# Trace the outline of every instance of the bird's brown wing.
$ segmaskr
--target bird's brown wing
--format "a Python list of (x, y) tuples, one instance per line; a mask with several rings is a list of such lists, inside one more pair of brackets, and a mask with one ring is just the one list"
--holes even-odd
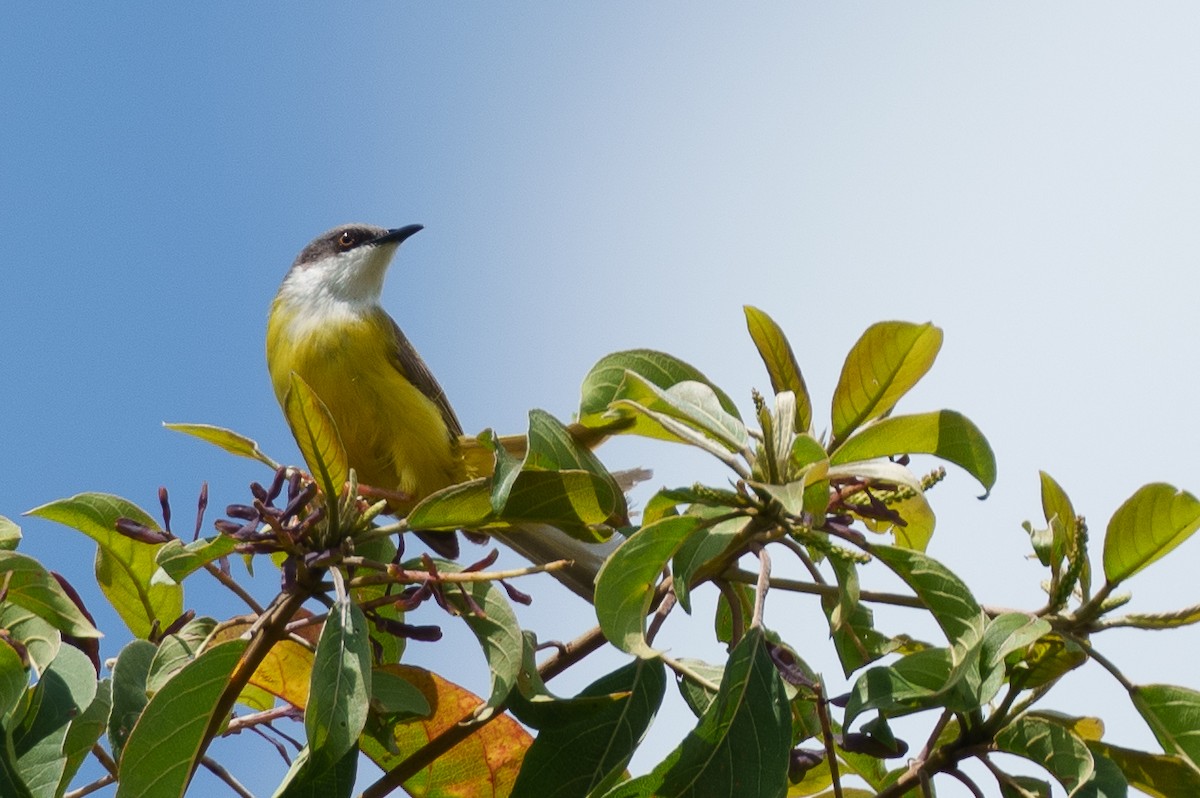
[(452, 440), (456, 440), (462, 433), (462, 427), (443, 390), (418, 353), (393, 319), (388, 317), (393, 333), (395, 345), (393, 349), (395, 365), (402, 375), (437, 406), (447, 426)]

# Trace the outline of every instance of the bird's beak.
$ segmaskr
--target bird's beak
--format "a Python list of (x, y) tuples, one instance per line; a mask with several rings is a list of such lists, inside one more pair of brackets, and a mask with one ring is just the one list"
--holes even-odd
[(398, 245), (411, 236), (423, 229), (423, 225), (417, 224), (413, 224), (398, 228), (389, 230), (384, 234), (373, 240), (369, 243), (376, 245), (383, 244), (394, 244)]

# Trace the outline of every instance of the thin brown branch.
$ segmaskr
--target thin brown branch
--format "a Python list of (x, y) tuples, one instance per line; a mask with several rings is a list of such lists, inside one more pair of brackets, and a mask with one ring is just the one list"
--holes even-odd
[(251, 639), (234, 672), (214, 708), (196, 762), (223, 727), (238, 697), (250, 678), (274, 645), (285, 635), (284, 628), (311, 594), (308, 590), (297, 585), (291, 589), (278, 594), (271, 604), (255, 623), (250, 633)]
[(268, 724), (279, 719), (297, 716), (300, 710), (290, 705), (285, 704), (271, 709), (233, 718), (228, 725), (225, 731), (225, 735), (235, 734), (257, 725)]
[(843, 798), (842, 786), (840, 782), (840, 775), (833, 730), (828, 713), (823, 684), (818, 682), (814, 687), (816, 694), (815, 706), (822, 731), (822, 735), (826, 757), (830, 772), (834, 794), (834, 798)]
[[(776, 577), (770, 577), (769, 584), (771, 588), (820, 596), (837, 597), (840, 589), (835, 585), (820, 584)], [(863, 590), (860, 594), (860, 600), (872, 602), (919, 609), (925, 609), (925, 605), (915, 596)], [(758, 574), (734, 567), (721, 575), (730, 581), (748, 584), (757, 584)]]
[(205, 756), (201, 760), (202, 765), (233, 790), (241, 798), (255, 798), (253, 794), (246, 788), (225, 768), (217, 762), (209, 757)]
[(608, 643), (598, 625), (573, 640), (558, 647), (556, 652), (539, 665), (538, 672), (544, 679), (549, 680)]
[(108, 773), (96, 780), (77, 789), (64, 793), (63, 798), (82, 798), (107, 786), (116, 782), (116, 776), (110, 773)]
[[(445, 572), (431, 573), (427, 571), (406, 569), (391, 564), (387, 565), (385, 572), (358, 576), (347, 581), (347, 588), (356, 588), (370, 585), (391, 584), (446, 583), (468, 583), (501, 581), (541, 573), (546, 573), (564, 569), (573, 563), (569, 560), (558, 560), (544, 564), (500, 571), (464, 571), (451, 573)], [(350, 566), (361, 565), (356, 557), (346, 557), (343, 562)]]
[(261, 615), (265, 610), (249, 592), (244, 589), (239, 583), (212, 563), (206, 563), (204, 567), (207, 572), (214, 577), (217, 581), (236, 595), (256, 614)]

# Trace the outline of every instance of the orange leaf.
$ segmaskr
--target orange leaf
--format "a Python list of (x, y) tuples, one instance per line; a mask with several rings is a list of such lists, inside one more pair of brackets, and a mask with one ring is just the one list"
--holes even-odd
[[(275, 644), (249, 679), (249, 683), (301, 709), (306, 708), (309, 692), (313, 653), (296, 642), (284, 639)], [(213, 635), (210, 645), (226, 640), (237, 638), (250, 628), (251, 621), (238, 619), (224, 623)], [(296, 633), (314, 643), (320, 632), (320, 623), (299, 628)], [(307, 610), (300, 610), (295, 617), (311, 615)]]
[[(450, 795), (466, 798), (498, 798), (511, 792), (525, 752), (532, 742), (532, 737), (509, 715), (500, 715), (469, 736), (404, 785), (404, 789), (414, 798), (433, 798)], [(362, 750), (385, 771), (391, 768), (472, 713), (484, 703), (483, 699), (437, 675), (417, 667), (401, 665), (387, 665), (380, 668), (404, 679), (421, 691), (433, 709), (431, 717), (397, 725), (392, 729), (397, 752), (388, 751), (381, 742), (365, 734), (362, 739)]]

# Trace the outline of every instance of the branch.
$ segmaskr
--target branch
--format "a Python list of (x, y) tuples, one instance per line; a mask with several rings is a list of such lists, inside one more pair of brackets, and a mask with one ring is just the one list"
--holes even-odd
[(249, 792), (246, 788), (221, 765), (210, 757), (204, 756), (201, 761), (205, 768), (207, 769), (224, 782), (237, 794), (243, 798), (254, 798), (253, 794)]
[[(391, 584), (440, 583), (469, 583), (501, 581), (541, 573), (547, 573), (564, 569), (572, 564), (572, 560), (557, 560), (545, 564), (501, 571), (463, 571), (451, 573), (441, 572), (434, 574), (424, 570), (405, 569), (388, 563), (385, 573), (377, 573), (357, 576), (347, 581), (348, 588), (357, 588), (370, 585)], [(370, 562), (357, 557), (346, 557), (342, 561), (346, 566), (371, 568)]]
[[(839, 589), (836, 585), (818, 584), (783, 578), (771, 577), (768, 582), (771, 588), (826, 597), (838, 597)], [(918, 597), (899, 594), (862, 590), (860, 594), (860, 600), (918, 609), (926, 609), (924, 604)], [(739, 568), (731, 568), (721, 576), (730, 581), (756, 585), (759, 575)]]
[(113, 774), (109, 773), (94, 781), (75, 790), (64, 793), (63, 798), (81, 798), (99, 790), (108, 785), (116, 782), (116, 778)]
[(224, 586), (230, 590), (249, 606), (253, 612), (260, 615), (264, 612), (264, 608), (256, 601), (254, 597), (232, 578), (218, 567), (209, 562), (204, 565), (205, 570)]
[(215, 705), (195, 762), (199, 763), (208, 747), (224, 725), (238, 697), (250, 678), (274, 645), (284, 636), (286, 625), (310, 596), (310, 591), (298, 585), (279, 594), (251, 629), (251, 640), (229, 682)]

